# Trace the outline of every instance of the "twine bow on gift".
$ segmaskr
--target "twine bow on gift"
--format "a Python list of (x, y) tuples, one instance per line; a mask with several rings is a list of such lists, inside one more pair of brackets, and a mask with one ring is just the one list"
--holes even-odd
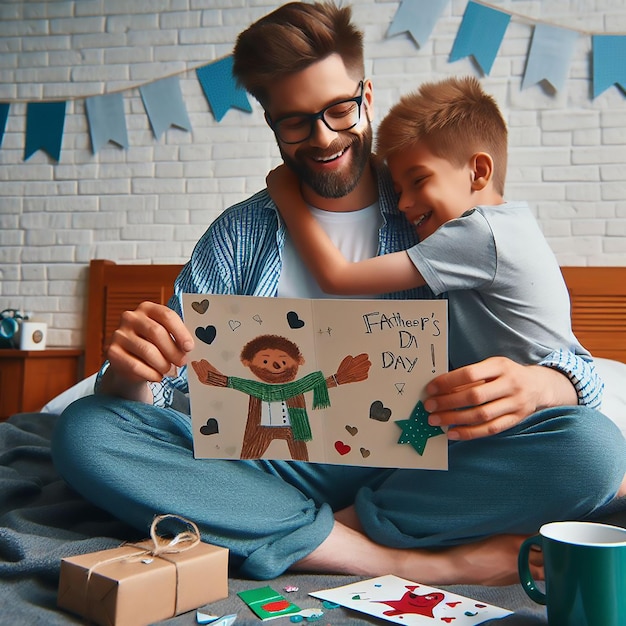
[[(195, 523), (180, 516), (173, 514), (162, 514), (154, 518), (150, 528), (150, 537), (153, 543), (153, 548), (149, 550), (144, 549), (142, 555), (142, 562), (150, 563), (153, 558), (165, 554), (179, 553), (192, 548), (199, 544), (201, 540), (199, 529)], [(176, 519), (187, 525), (189, 529), (176, 535), (169, 540), (165, 540), (157, 534), (157, 525), (165, 519)], [(135, 544), (125, 544), (135, 547)]]

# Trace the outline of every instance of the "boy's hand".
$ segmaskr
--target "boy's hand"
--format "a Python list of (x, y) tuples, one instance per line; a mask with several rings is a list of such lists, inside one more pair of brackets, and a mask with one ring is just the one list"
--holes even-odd
[(537, 365), (524, 366), (504, 357), (492, 357), (480, 362), (457, 369), (437, 377), (425, 388), (428, 396), (424, 402), (425, 409), (430, 413), (429, 422), (433, 425), (451, 426), (447, 438), (467, 440), (496, 434), (513, 427), (539, 409), (552, 406), (577, 404), (576, 392), (569, 380), (557, 370)]
[(266, 183), (268, 191), (272, 199), (277, 206), (282, 216), (285, 217), (286, 212), (290, 213), (300, 207), (305, 207), (300, 190), (300, 184), (298, 179), (288, 167), (283, 164), (270, 171), (266, 178)]

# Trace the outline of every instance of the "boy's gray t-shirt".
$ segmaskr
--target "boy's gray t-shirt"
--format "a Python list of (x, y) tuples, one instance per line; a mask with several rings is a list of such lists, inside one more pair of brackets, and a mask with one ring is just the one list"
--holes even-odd
[(571, 331), (570, 300), (558, 263), (527, 204), (523, 202), (510, 202), (495, 206), (479, 206), (444, 224), (433, 234), (406, 252), (435, 294), (448, 292), (449, 308), (449, 354), (451, 367), (456, 368), (497, 355), (506, 356), (522, 364), (535, 364), (552, 351), (561, 348), (580, 354), (588, 354)]

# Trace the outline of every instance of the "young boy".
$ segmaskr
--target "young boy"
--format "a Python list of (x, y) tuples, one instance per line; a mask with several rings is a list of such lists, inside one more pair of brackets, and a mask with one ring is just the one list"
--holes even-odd
[(353, 263), (344, 258), (301, 199), (294, 177), (283, 167), (268, 175), (268, 187), (288, 227), (289, 233), (321, 288), (327, 293), (352, 295), (387, 293), (427, 284), (435, 294), (449, 293), (450, 367), (457, 368), (495, 355), (505, 355), (524, 364), (536, 363), (556, 348), (586, 354), (571, 330), (569, 297), (559, 266), (526, 203), (503, 200), (507, 153), (507, 128), (498, 106), (474, 78), (450, 78), (440, 82), (425, 84), (415, 93), (402, 97), (381, 123), (378, 132), (378, 155), (387, 161), (399, 199), (399, 208), (416, 228), (421, 242), (410, 249)]

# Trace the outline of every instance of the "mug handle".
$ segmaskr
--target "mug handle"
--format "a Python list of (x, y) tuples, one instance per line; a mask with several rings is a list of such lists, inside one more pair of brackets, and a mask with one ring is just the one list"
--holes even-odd
[(532, 546), (542, 547), (541, 535), (535, 535), (525, 540), (521, 546), (518, 557), (518, 570), (521, 584), (525, 592), (535, 603), (546, 605), (546, 596), (537, 586), (535, 581), (532, 577), (529, 564), (529, 554)]

